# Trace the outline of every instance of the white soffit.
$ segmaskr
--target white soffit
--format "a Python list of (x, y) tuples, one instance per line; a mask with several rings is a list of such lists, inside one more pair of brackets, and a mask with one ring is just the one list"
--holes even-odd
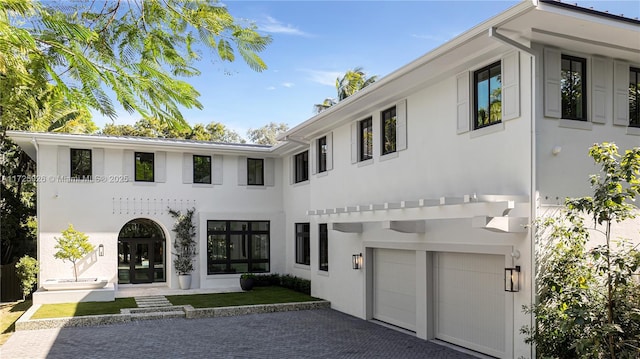
[(382, 229), (389, 229), (397, 232), (406, 233), (426, 233), (426, 220), (396, 220), (394, 221), (382, 221)]
[(493, 232), (510, 233), (522, 233), (527, 231), (528, 223), (528, 217), (506, 217), (508, 216), (501, 217), (479, 216), (472, 217), (472, 228), (476, 228), (485, 229)]
[(363, 231), (363, 223), (359, 222), (348, 222), (346, 223), (331, 223), (331, 229), (337, 231), (345, 233), (362, 233)]

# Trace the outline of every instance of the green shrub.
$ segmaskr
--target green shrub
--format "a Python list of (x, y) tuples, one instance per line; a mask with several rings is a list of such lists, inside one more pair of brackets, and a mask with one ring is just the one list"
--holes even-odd
[(23, 301), (27, 297), (32, 293), (37, 282), (37, 276), (39, 269), (39, 265), (37, 260), (25, 254), (16, 264), (16, 269), (17, 275), (20, 281), (23, 294)]
[(286, 288), (291, 289), (298, 292), (310, 295), (311, 291), (311, 281), (293, 276), (289, 275), (269, 274), (263, 274), (261, 275), (256, 275), (254, 286), (280, 286)]

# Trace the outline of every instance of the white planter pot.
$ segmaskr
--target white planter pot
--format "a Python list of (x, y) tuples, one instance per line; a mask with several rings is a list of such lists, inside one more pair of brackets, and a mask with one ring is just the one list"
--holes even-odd
[(191, 285), (191, 274), (187, 274), (185, 275), (179, 275), (178, 277), (180, 289), (187, 290), (185, 289), (190, 289)]

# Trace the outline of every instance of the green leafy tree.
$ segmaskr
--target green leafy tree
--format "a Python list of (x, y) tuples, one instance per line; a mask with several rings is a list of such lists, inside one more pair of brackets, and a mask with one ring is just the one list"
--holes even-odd
[(39, 269), (39, 265), (37, 260), (29, 256), (25, 255), (16, 263), (16, 270), (19, 281), (20, 279), (21, 286), (23, 293), (23, 300), (33, 292), (34, 287), (37, 283), (37, 276)]
[[(601, 173), (590, 176), (594, 196), (566, 200), (565, 210), (556, 218), (547, 219), (537, 225), (537, 303), (525, 310), (534, 314), (537, 325), (533, 327), (523, 327), (522, 332), (527, 335), (527, 342), (536, 344), (538, 356), (544, 358), (636, 358), (640, 352), (640, 284), (633, 278), (640, 266), (640, 251), (625, 240), (614, 241), (611, 237), (612, 225), (634, 217), (637, 209), (632, 202), (640, 192), (640, 148), (630, 149), (620, 156), (617, 146), (611, 143), (602, 143), (590, 147), (589, 154), (601, 168)], [(585, 217), (593, 219), (594, 229), (602, 235), (605, 243), (591, 249), (587, 248), (588, 241), (592, 239), (585, 223)]]
[(278, 123), (270, 122), (270, 123), (262, 127), (255, 129), (248, 129), (247, 134), (250, 143), (266, 145), (274, 145), (278, 142), (277, 137), (281, 134), (285, 132), (289, 129), (288, 125), (284, 123)]
[(229, 143), (244, 143), (246, 142), (239, 134), (220, 123), (214, 121), (205, 126), (201, 124), (197, 124), (192, 127), (187, 124), (178, 128), (172, 127), (157, 120), (149, 119), (141, 119), (133, 125), (123, 125), (107, 124), (100, 133), (105, 135), (120, 136), (151, 137), (152, 138), (170, 138)]
[(193, 222), (193, 217), (195, 212), (195, 208), (189, 209), (184, 214), (179, 211), (173, 210), (169, 208), (168, 211), (171, 216), (176, 219), (173, 230), (176, 234), (173, 246), (174, 250), (174, 269), (181, 275), (190, 274), (194, 269), (194, 261), (197, 254), (197, 242), (195, 241), (196, 231), (196, 227)]
[(377, 81), (378, 77), (377, 75), (369, 77), (360, 66), (353, 69), (347, 70), (343, 76), (337, 78), (336, 81), (337, 98), (327, 98), (320, 104), (315, 104), (314, 109), (317, 114), (329, 108), (334, 105)]
[(57, 252), (53, 254), (56, 259), (61, 259), (64, 261), (69, 261), (73, 264), (75, 281), (78, 281), (77, 265), (76, 267), (77, 262), (95, 249), (94, 245), (90, 243), (86, 234), (75, 230), (72, 224), (69, 224), (68, 228), (62, 232), (62, 237), (53, 237), (56, 241), (55, 249), (57, 249)]

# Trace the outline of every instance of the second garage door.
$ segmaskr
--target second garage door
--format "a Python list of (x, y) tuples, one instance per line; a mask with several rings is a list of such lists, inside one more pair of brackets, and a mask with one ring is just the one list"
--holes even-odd
[(382, 249), (374, 249), (373, 284), (373, 317), (378, 320), (392, 324), (412, 331), (416, 331), (416, 256), (414, 251)]

